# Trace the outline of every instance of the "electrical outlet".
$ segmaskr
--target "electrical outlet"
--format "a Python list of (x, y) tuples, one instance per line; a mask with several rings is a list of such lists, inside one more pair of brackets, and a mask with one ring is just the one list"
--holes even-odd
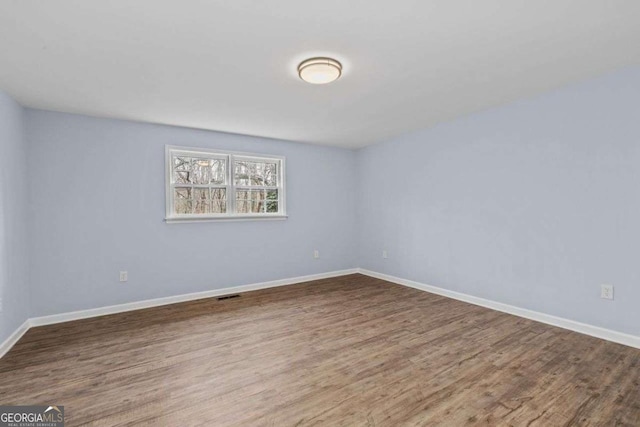
[(315, 259), (319, 259), (320, 258), (320, 254), (318, 249), (314, 250), (313, 255)]
[(120, 271), (119, 276), (119, 281), (122, 282), (127, 282), (128, 280), (128, 272), (126, 271)]
[(387, 250), (383, 250), (382, 253), (382, 258), (386, 259), (388, 258), (388, 254)]
[(614, 289), (613, 285), (607, 284), (602, 284), (601, 287), (601, 297), (602, 299), (606, 299), (613, 300), (614, 298)]

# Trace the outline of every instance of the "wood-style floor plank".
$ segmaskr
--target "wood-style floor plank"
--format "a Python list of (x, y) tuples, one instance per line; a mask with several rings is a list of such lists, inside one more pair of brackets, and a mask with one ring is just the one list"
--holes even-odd
[(0, 359), (0, 404), (64, 404), (67, 425), (123, 426), (131, 425), (310, 426), (386, 426), (465, 425), (544, 426), (582, 425), (587, 426), (640, 425), (640, 350), (628, 347), (360, 275), (354, 275), (247, 293), (238, 298), (219, 301), (213, 298), (31, 329), (4, 358)]

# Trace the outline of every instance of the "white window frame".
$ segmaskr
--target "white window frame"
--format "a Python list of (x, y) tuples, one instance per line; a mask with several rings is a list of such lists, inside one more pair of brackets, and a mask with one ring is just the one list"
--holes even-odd
[[(165, 219), (166, 223), (181, 222), (220, 221), (271, 220), (287, 219), (286, 208), (286, 191), (285, 158), (281, 156), (200, 148), (165, 145), (165, 166), (166, 206)], [(227, 213), (215, 214), (174, 214), (174, 187), (182, 185), (173, 183), (172, 157), (174, 155), (220, 159), (225, 158), (227, 162), (227, 184), (217, 186), (226, 188), (227, 204)], [(278, 213), (235, 213), (236, 193), (234, 160), (239, 158), (251, 161), (277, 161), (279, 165), (278, 181), (276, 188), (278, 192)], [(266, 187), (250, 186), (236, 186), (243, 189), (263, 189)], [(216, 187), (216, 184), (209, 187)]]

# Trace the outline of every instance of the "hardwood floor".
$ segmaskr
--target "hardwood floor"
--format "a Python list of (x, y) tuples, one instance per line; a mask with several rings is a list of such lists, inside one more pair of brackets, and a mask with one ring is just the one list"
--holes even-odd
[(601, 426), (640, 425), (640, 351), (609, 342), (360, 275), (355, 275), (242, 294), (240, 298), (223, 300), (209, 299), (31, 329), (0, 362), (0, 404), (64, 404), (67, 426), (87, 424), (105, 426), (123, 425), (294, 426), (329, 425), (359, 426), (488, 425), (541, 426), (584, 425)]

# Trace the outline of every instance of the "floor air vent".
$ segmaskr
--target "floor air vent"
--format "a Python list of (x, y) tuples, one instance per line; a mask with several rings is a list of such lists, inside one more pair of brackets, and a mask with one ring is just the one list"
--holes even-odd
[(238, 294), (233, 294), (235, 295), (230, 295), (218, 297), (217, 300), (225, 300), (234, 298), (238, 298), (241, 296)]

